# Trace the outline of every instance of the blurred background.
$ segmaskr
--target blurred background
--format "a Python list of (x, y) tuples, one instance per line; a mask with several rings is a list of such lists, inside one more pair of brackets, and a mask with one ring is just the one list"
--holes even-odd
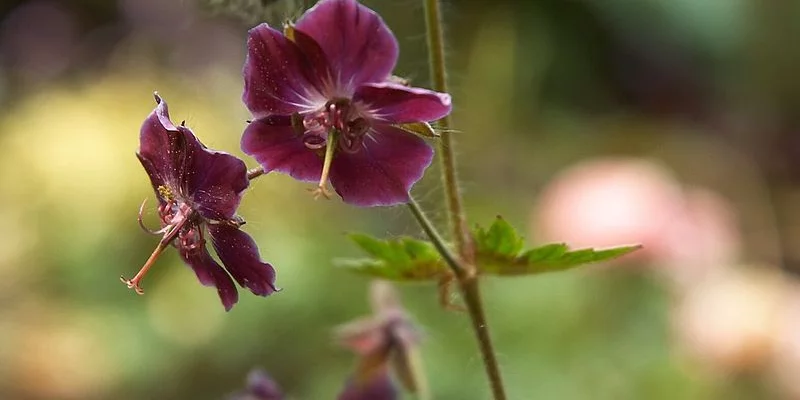
[[(789, 0), (566, 0), (514, 1), (450, 0), (445, 6), (461, 176), (471, 223), (488, 225), (499, 213), (527, 234), (529, 244), (563, 240), (577, 247), (643, 243), (646, 249), (617, 263), (539, 277), (484, 280), (485, 304), (511, 399), (800, 399), (800, 201), (800, 2)], [(359, 230), (383, 236), (421, 235), (404, 208), (358, 209), (335, 201), (313, 201), (305, 185), (275, 174), (255, 181), (240, 210), (265, 259), (275, 264), (283, 292), (265, 299), (242, 292), (240, 303), (226, 314), (213, 289), (202, 287), (173, 251), (164, 255), (144, 281), (145, 296), (137, 296), (117, 280), (120, 275), (133, 276), (155, 246), (157, 239), (140, 231), (135, 220), (139, 204), (153, 192), (135, 155), (140, 124), (153, 107), (154, 89), (170, 103), (173, 120), (184, 120), (208, 146), (243, 156), (238, 145), (248, 114), (240, 100), (246, 31), (261, 19), (275, 24), (302, 12), (298, 2), (285, 1), (264, 10), (257, 0), (230, 0), (1, 0), (0, 5), (0, 369), (0, 399), (219, 399), (240, 388), (251, 367), (264, 366), (294, 399), (332, 399), (353, 368), (353, 356), (333, 343), (331, 332), (336, 325), (369, 313), (367, 279), (332, 268), (332, 257), (360, 255), (342, 234)], [(423, 355), (435, 399), (488, 399), (482, 366), (466, 316), (438, 309), (434, 286), (400, 286), (407, 307), (425, 331)], [(402, 53), (396, 73), (421, 86), (429, 86), (421, 2), (410, 0), (364, 1), (382, 14), (399, 39)], [(439, 223), (446, 225), (434, 166), (414, 191)]]

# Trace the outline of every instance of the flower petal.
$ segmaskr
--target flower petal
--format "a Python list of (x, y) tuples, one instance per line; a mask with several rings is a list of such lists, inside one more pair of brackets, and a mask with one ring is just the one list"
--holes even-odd
[(156, 94), (154, 94), (157, 105), (145, 120), (140, 130), (140, 145), (137, 152), (137, 156), (151, 179), (152, 185), (156, 188), (169, 182), (174, 182), (177, 175), (174, 149), (178, 148), (179, 143), (182, 139), (176, 128), (169, 119), (167, 103)]
[(410, 188), (423, 176), (425, 170), (433, 159), (433, 149), (421, 138), (389, 125), (378, 125), (364, 140), (364, 147), (354, 154), (338, 153), (332, 162), (330, 176), (331, 184), (346, 203), (361, 206), (387, 206), (405, 203), (408, 201)]
[(249, 124), (244, 133), (241, 142), (242, 149), (245, 153), (254, 157), (264, 168), (266, 172), (275, 171), (287, 174), (298, 180), (305, 181), (319, 181), (322, 169), (323, 160), (316, 152), (307, 148), (302, 140), (302, 135), (297, 134), (291, 125), (291, 117), (273, 116), (254, 121)]
[(285, 115), (308, 110), (325, 101), (321, 96), (315, 84), (316, 78), (310, 71), (310, 67), (305, 57), (295, 44), (289, 40), (280, 32), (263, 23), (249, 31), (247, 45), (248, 51), (243, 70), (245, 85), (242, 100), (254, 116), (258, 118), (276, 114)]
[(277, 290), (274, 285), (275, 279), (275, 270), (270, 264), (262, 262), (256, 244), (250, 236), (236, 227), (228, 224), (209, 224), (208, 229), (218, 256), (232, 277), (242, 286), (247, 288), (256, 295), (266, 296)]
[(229, 219), (233, 217), (239, 205), (243, 192), (249, 185), (246, 166), (244, 162), (236, 157), (224, 152), (207, 149), (194, 135), (188, 128), (181, 127), (179, 128), (186, 138), (187, 165), (184, 171), (183, 182), (186, 195), (190, 197), (194, 203), (193, 207), (204, 217), (208, 219), (219, 220)]
[(242, 192), (248, 187), (247, 170), (243, 161), (225, 152), (207, 149), (186, 126), (174, 126), (169, 117), (167, 103), (156, 94), (157, 106), (143, 124), (140, 135), (140, 146), (137, 156), (147, 172), (156, 191), (159, 186), (166, 185), (192, 201), (192, 206), (206, 218), (220, 220), (232, 218), (239, 204)]
[(203, 248), (188, 252), (181, 252), (181, 258), (193, 269), (199, 280), (204, 286), (216, 286), (220, 298), (226, 310), (229, 311), (238, 301), (238, 292), (231, 278), (222, 268), (210, 255), (206, 249), (202, 247)]
[(345, 97), (363, 83), (383, 81), (388, 78), (396, 64), (398, 56), (398, 44), (394, 36), (381, 18), (375, 12), (353, 0), (321, 0), (297, 21), (295, 29), (304, 33), (314, 39), (327, 56), (332, 71), (337, 78), (336, 85), (343, 92), (332, 94)]
[(366, 84), (358, 88), (354, 96), (354, 101), (362, 103), (373, 118), (395, 124), (417, 122), (425, 122), (437, 120), (449, 114), (452, 108), (450, 95), (420, 88), (411, 88), (394, 83), (386, 82)]

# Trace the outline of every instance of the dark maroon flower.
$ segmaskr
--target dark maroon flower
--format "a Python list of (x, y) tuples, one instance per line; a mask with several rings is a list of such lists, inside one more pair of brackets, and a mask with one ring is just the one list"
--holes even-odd
[(353, 0), (321, 0), (283, 33), (263, 23), (249, 31), (248, 54), (244, 67), (245, 89), (242, 99), (256, 119), (247, 126), (242, 138), (242, 149), (257, 160), (267, 171), (278, 171), (303, 181), (319, 181), (315, 194), (327, 196), (327, 179), (346, 203), (362, 206), (394, 205), (407, 202), (410, 189), (422, 176), (433, 157), (433, 150), (422, 138), (410, 132), (409, 126), (439, 119), (451, 111), (450, 95), (404, 86), (391, 76), (398, 57), (398, 44), (390, 30), (376, 13)]
[(403, 308), (395, 291), (389, 283), (382, 281), (374, 281), (371, 287), (371, 299), (374, 315), (351, 322), (339, 328), (336, 335), (339, 342), (353, 351), (359, 357), (355, 373), (348, 381), (343, 391), (339, 396), (339, 400), (376, 399), (397, 399), (397, 389), (390, 376), (390, 370), (408, 391), (418, 393), (426, 391), (426, 385), (418, 351), (421, 335), (408, 314)]
[[(238, 300), (238, 293), (231, 276), (242, 286), (248, 288), (255, 294), (265, 296), (274, 292), (275, 271), (271, 265), (261, 261), (257, 247), (251, 237), (238, 228), (245, 222), (235, 214), (243, 193), (249, 184), (246, 167), (243, 161), (227, 153), (208, 149), (197, 139), (190, 129), (183, 125), (175, 126), (170, 120), (166, 103), (155, 93), (157, 106), (144, 122), (140, 135), (140, 145), (137, 156), (148, 174), (159, 202), (158, 211), (162, 228), (152, 233), (163, 235), (157, 247), (136, 276), (129, 280), (122, 278), (123, 282), (140, 294), (144, 293), (140, 286), (141, 280), (163, 250), (171, 244), (177, 248), (181, 257), (193, 270), (202, 284), (216, 287), (225, 309), (229, 310)], [(211, 256), (206, 248), (206, 231), (210, 237), (212, 244), (227, 273)]]

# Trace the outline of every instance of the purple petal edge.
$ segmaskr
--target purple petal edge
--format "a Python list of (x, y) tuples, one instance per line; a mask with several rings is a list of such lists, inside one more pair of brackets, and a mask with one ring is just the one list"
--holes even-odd
[(409, 199), (409, 191), (416, 182), (420, 180), (433, 159), (434, 151), (424, 140), (415, 135), (388, 125), (376, 126), (370, 136), (364, 139), (364, 147), (354, 154), (340, 153), (334, 157), (331, 167), (330, 180), (333, 187), (346, 203), (362, 207), (383, 206), (390, 206), (407, 203)]
[(452, 107), (450, 95), (421, 88), (413, 88), (389, 82), (365, 84), (359, 87), (354, 96), (354, 100), (363, 104), (373, 118), (395, 124), (417, 122), (426, 122), (433, 121), (443, 118), (451, 112)]
[(233, 306), (238, 302), (238, 292), (231, 278), (211, 256), (205, 248), (188, 253), (181, 252), (181, 259), (192, 268), (200, 282), (205, 286), (212, 286), (216, 287), (219, 296), (226, 311), (230, 311)]
[(232, 277), (243, 287), (247, 288), (256, 295), (267, 296), (278, 290), (275, 286), (275, 269), (269, 264), (261, 261), (258, 249), (254, 241), (249, 235), (238, 228), (227, 224), (209, 224), (208, 229), (212, 239), (212, 243), (221, 261)]

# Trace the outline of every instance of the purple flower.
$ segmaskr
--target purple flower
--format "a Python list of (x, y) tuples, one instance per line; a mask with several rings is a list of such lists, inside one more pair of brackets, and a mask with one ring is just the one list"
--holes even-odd
[(433, 149), (407, 127), (443, 118), (451, 111), (450, 95), (404, 86), (391, 76), (398, 57), (398, 44), (390, 30), (376, 13), (352, 0), (321, 0), (283, 33), (263, 23), (249, 31), (248, 54), (244, 67), (245, 89), (242, 99), (256, 119), (247, 126), (242, 138), (242, 149), (257, 160), (267, 171), (279, 171), (302, 181), (318, 181), (317, 195), (328, 197), (326, 185), (328, 179), (345, 202), (360, 206), (386, 206), (408, 202), (410, 189), (422, 176), (433, 157)]
[[(245, 222), (235, 214), (243, 192), (249, 185), (246, 167), (243, 161), (229, 154), (207, 149), (183, 123), (176, 127), (170, 120), (166, 103), (155, 93), (157, 106), (144, 122), (140, 135), (140, 145), (137, 156), (147, 173), (159, 202), (158, 211), (161, 222), (161, 230), (148, 232), (163, 235), (157, 247), (136, 276), (129, 280), (122, 278), (123, 282), (142, 295), (141, 280), (163, 250), (171, 244), (177, 248), (181, 257), (193, 270), (202, 284), (216, 287), (225, 309), (229, 310), (238, 300), (238, 293), (231, 276), (242, 286), (248, 288), (255, 294), (265, 296), (274, 292), (275, 271), (271, 265), (261, 261), (257, 247), (251, 237), (238, 228)], [(212, 258), (206, 248), (206, 231), (219, 258), (227, 272)], [(138, 222), (142, 223), (140, 209)]]
[(374, 281), (370, 292), (374, 316), (359, 319), (339, 327), (336, 335), (339, 342), (357, 354), (358, 362), (355, 373), (347, 382), (343, 391), (339, 396), (339, 400), (378, 399), (388, 400), (397, 398), (397, 389), (390, 376), (390, 369), (405, 388), (415, 393), (424, 392), (426, 384), (418, 352), (421, 336), (417, 328), (402, 306), (396, 293), (389, 283), (382, 281)]
[(247, 386), (245, 390), (228, 397), (228, 400), (282, 400), (285, 398), (280, 388), (264, 370), (260, 369), (254, 369), (248, 374), (247, 381)]

